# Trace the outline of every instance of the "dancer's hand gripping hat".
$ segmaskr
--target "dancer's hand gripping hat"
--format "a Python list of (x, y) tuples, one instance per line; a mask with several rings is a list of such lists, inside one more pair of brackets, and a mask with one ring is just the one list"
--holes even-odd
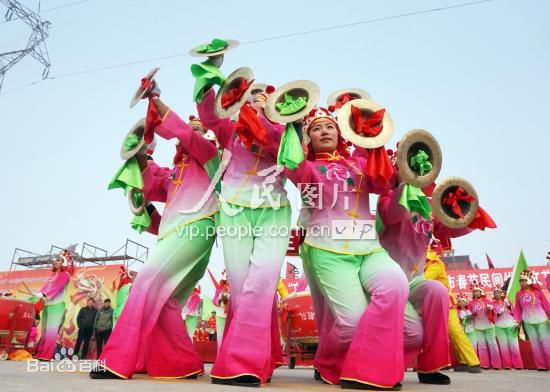
[(457, 229), (463, 228), (469, 225), (474, 219), (478, 210), (479, 202), (476, 190), (471, 183), (464, 179), (459, 177), (448, 177), (441, 181), (434, 190), (432, 196), (432, 206), (435, 217), (444, 225), (450, 228)]
[(132, 108), (142, 99), (146, 97), (147, 93), (153, 88), (155, 75), (156, 75), (160, 68), (156, 67), (149, 72), (146, 76), (142, 78), (139, 86), (132, 98), (129, 107)]
[(390, 139), (393, 134), (393, 122), (389, 113), (381, 105), (371, 100), (361, 99), (357, 99), (348, 102), (342, 106), (338, 113), (338, 124), (344, 138), (357, 146), (369, 149), (373, 149), (384, 146)]

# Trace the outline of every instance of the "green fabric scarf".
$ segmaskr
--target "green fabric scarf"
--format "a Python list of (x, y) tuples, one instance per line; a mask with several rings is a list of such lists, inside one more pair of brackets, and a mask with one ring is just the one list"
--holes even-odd
[(406, 208), (410, 212), (408, 213), (416, 212), (424, 218), (429, 221), (431, 221), (431, 212), (432, 210), (428, 200), (420, 188), (418, 188), (409, 184), (404, 184), (402, 192), (399, 199), (399, 204)]
[(124, 147), (125, 151), (129, 151), (136, 147), (140, 142), (142, 140), (134, 133), (130, 133), (127, 137), (124, 143)]
[[(124, 163), (114, 176), (108, 186), (108, 190), (119, 188), (122, 188), (126, 197), (128, 193), (133, 187), (141, 190), (144, 186), (140, 168), (136, 158), (132, 157)], [(140, 233), (148, 229), (151, 223), (151, 219), (146, 209), (142, 214), (133, 218), (131, 222), (131, 227)], [(138, 198), (143, 199), (143, 194), (140, 192), (136, 192), (134, 196), (134, 201), (139, 201)]]
[(214, 65), (212, 60), (208, 59), (202, 63), (191, 65), (191, 70), (192, 76), (196, 79), (193, 92), (193, 101), (199, 103), (202, 101), (205, 89), (215, 85), (221, 86), (225, 79), (219, 68)]
[(282, 115), (290, 115), (296, 113), (304, 108), (307, 104), (307, 99), (304, 97), (299, 97), (295, 99), (286, 93), (284, 95), (284, 101), (276, 104), (276, 108), (278, 112)]
[(422, 150), (418, 150), (416, 154), (410, 158), (410, 164), (413, 170), (416, 170), (422, 176), (427, 173), (432, 169), (432, 165), (429, 161), (429, 156), (426, 152)]
[(299, 138), (293, 124), (289, 122), (286, 126), (280, 142), (277, 159), (277, 165), (283, 165), (289, 169), (292, 170), (296, 169), (303, 160), (304, 162), (304, 155)]

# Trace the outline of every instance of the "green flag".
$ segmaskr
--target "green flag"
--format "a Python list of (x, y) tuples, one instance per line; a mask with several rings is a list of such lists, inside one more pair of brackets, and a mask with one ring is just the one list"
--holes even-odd
[(211, 312), (214, 311), (218, 311), (218, 310), (214, 304), (213, 305), (212, 299), (205, 296), (202, 299), (202, 319), (203, 321), (207, 321), (211, 316)]
[(528, 269), (528, 265), (522, 250), (521, 250), (517, 261), (514, 267), (509, 285), (507, 291), (507, 297), (511, 303), (515, 305), (516, 297), (517, 292), (520, 290), (520, 286), (519, 279), (521, 274), (524, 270)]

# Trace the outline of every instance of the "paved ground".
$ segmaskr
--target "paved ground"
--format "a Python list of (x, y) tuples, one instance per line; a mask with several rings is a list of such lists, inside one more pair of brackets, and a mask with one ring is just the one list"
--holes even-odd
[[(28, 372), (26, 362), (1, 361), (0, 366), (0, 391), (18, 392), (23, 391), (53, 391), (104, 392), (124, 390), (129, 390), (133, 392), (150, 391), (163, 392), (176, 391), (180, 392), (185, 391), (199, 392), (206, 391), (224, 392), (251, 391), (251, 388), (240, 388), (216, 385), (212, 385), (208, 377), (204, 376), (195, 381), (173, 380), (168, 381), (152, 380), (140, 375), (128, 381), (116, 380), (91, 380), (86, 373), (58, 372)], [(537, 392), (550, 391), (550, 372), (525, 371), (513, 371), (486, 371), (481, 374), (448, 373), (452, 378), (452, 384), (448, 386), (428, 386), (417, 383), (416, 373), (406, 373), (403, 391), (448, 391), (481, 392), (485, 391), (498, 392), (517, 392), (522, 391)], [(262, 388), (261, 391), (328, 391), (340, 389), (335, 386), (329, 386), (313, 381), (313, 372), (311, 368), (298, 368), (291, 370), (285, 367), (277, 370), (271, 384)], [(207, 365), (207, 372), (211, 368)]]

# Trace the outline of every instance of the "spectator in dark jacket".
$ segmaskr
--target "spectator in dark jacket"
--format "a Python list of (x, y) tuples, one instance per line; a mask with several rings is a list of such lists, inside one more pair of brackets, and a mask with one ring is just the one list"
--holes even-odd
[(98, 359), (101, 354), (104, 345), (109, 338), (112, 331), (113, 325), (113, 309), (111, 306), (110, 299), (105, 299), (103, 307), (99, 309), (96, 315), (94, 324), (96, 341), (97, 345), (97, 353)]
[[(93, 299), (88, 299), (86, 307), (81, 308), (78, 314), (77, 319), (78, 333), (77, 340), (74, 351), (80, 359), (85, 359), (87, 355), (89, 347), (89, 343), (94, 331), (94, 326), (97, 310)], [(80, 350), (83, 344), (82, 353)]]

